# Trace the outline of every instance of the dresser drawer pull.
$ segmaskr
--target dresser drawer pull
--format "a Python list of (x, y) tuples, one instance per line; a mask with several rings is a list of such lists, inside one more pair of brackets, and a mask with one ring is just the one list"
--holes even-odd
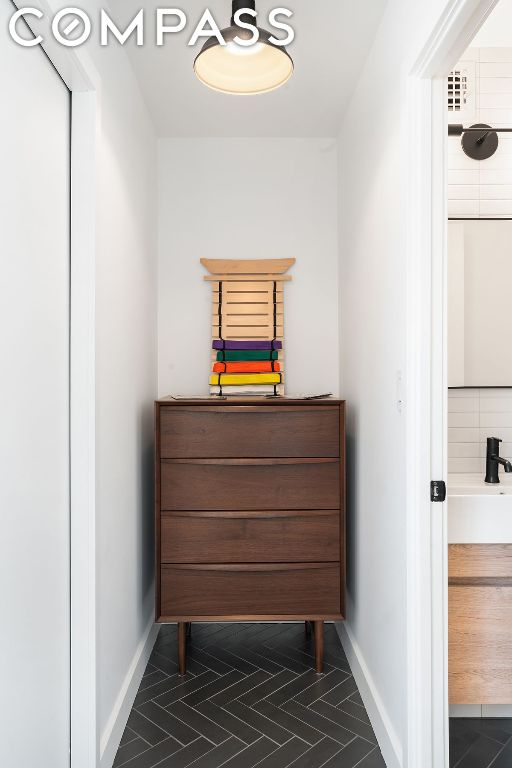
[(338, 560), (333, 562), (313, 563), (289, 563), (277, 564), (273, 563), (251, 564), (166, 564), (161, 567), (166, 570), (191, 570), (233, 572), (268, 572), (324, 570), (330, 566), (339, 566)]
[(169, 464), (202, 465), (242, 466), (268, 466), (283, 465), (318, 464), (339, 464), (339, 458), (222, 458), (224, 459), (216, 458), (191, 458), (183, 459), (174, 458), (170, 459), (162, 459), (162, 463)]
[(249, 510), (241, 511), (220, 510), (190, 511), (162, 511), (162, 519), (168, 518), (201, 519), (218, 519), (222, 518), (233, 519), (252, 519), (259, 520), (309, 518), (317, 518), (339, 516), (339, 508), (329, 510), (294, 510), (260, 511)]
[(316, 413), (319, 411), (338, 411), (337, 405), (321, 405), (308, 407), (296, 406), (269, 406), (253, 405), (234, 406), (229, 403), (227, 405), (213, 406), (194, 406), (190, 407), (178, 406), (166, 406), (170, 411), (198, 413), (223, 413), (224, 415), (233, 414), (251, 414), (272, 413), (270, 414), (296, 412), (303, 413)]

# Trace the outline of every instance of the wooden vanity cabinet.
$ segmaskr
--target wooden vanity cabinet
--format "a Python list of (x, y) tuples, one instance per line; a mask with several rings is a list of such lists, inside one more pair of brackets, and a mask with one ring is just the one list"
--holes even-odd
[(512, 544), (450, 544), (449, 549), (449, 700), (451, 704), (510, 704), (512, 700)]
[(185, 673), (186, 626), (193, 621), (305, 620), (315, 627), (316, 670), (323, 670), (323, 621), (344, 618), (345, 574), (345, 402), (337, 400), (239, 399), (203, 401), (162, 399), (155, 403), (156, 457), (155, 515), (156, 621), (162, 623), (178, 622), (180, 673)]

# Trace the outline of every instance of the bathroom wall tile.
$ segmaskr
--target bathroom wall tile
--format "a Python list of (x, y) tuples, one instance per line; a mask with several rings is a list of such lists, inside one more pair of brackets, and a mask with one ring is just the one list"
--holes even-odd
[(463, 412), (468, 413), (477, 413), (479, 409), (479, 397), (467, 398), (448, 398), (448, 412), (451, 413), (457, 412), (459, 413)]
[(480, 473), (482, 465), (482, 460), (478, 458), (448, 458), (448, 471), (450, 474), (457, 473)]
[(512, 398), (508, 397), (489, 397), (486, 395), (484, 390), (481, 398), (480, 399), (480, 413), (512, 413)]
[(453, 185), (464, 184), (462, 185), (470, 184), (479, 185), (479, 170), (473, 167), (473, 169), (463, 170), (448, 170), (448, 184)]
[(512, 169), (508, 168), (492, 168), (487, 169), (483, 167), (480, 171), (480, 183), (483, 184), (495, 185), (506, 184), (512, 184)]
[(500, 108), (483, 108), (479, 110), (479, 120), (478, 122), (493, 126), (502, 127), (509, 127), (512, 119), (512, 109)]
[(475, 161), (464, 153), (460, 143), (460, 139), (458, 139), (458, 144), (456, 149), (448, 157), (448, 168), (449, 172), (459, 170), (464, 170), (475, 171)]
[(512, 94), (512, 77), (497, 77), (495, 78), (480, 78), (479, 85), (480, 97), (484, 94), (501, 94), (508, 93)]
[(479, 200), (448, 200), (448, 213), (449, 217), (475, 217), (479, 215)]
[(480, 423), (480, 428), (490, 429), (491, 428), (512, 428), (512, 413), (492, 413), (482, 412), (479, 417)]
[(459, 397), (475, 398), (480, 396), (480, 389), (476, 388), (450, 388), (448, 392), (448, 399)]
[(460, 443), (450, 442), (448, 445), (448, 458), (481, 458), (481, 443)]
[(505, 443), (512, 443), (512, 428), (493, 428), (491, 435), (488, 428), (480, 428), (480, 439), (485, 442), (488, 437), (497, 437), (501, 439)]
[[(483, 47), (478, 49), (480, 62), (495, 63), (512, 62), (512, 48), (506, 47), (487, 48)], [(476, 49), (472, 48), (467, 51), (473, 51)], [(467, 58), (466, 53), (463, 58)]]
[(451, 200), (468, 200), (466, 199), (478, 200), (480, 195), (479, 189), (479, 185), (448, 185), (448, 199)]
[(512, 166), (512, 144), (503, 145), (500, 138), (500, 144), (496, 152), (493, 156), (482, 162), (483, 163), (482, 168), (489, 170), (509, 170)]
[[(512, 185), (501, 184), (499, 185), (482, 185), (480, 188), (480, 196), (481, 200), (512, 200)], [(510, 165), (512, 169), (512, 155), (510, 158)], [(467, 188), (473, 190), (472, 186)], [(459, 195), (460, 199), (463, 195)]]
[(468, 704), (458, 705), (450, 704), (449, 707), (449, 716), (459, 718), (482, 718), (482, 705), (478, 704)]
[(507, 200), (480, 200), (480, 216), (484, 217), (505, 216), (512, 216), (512, 199)]
[(468, 428), (480, 426), (480, 416), (478, 412), (464, 413), (466, 412), (448, 412), (448, 427), (451, 428), (463, 427)]
[(477, 444), (480, 440), (480, 432), (478, 428), (448, 428), (448, 443), (456, 442), (467, 443), (472, 442)]
[(481, 109), (512, 109), (512, 90), (511, 92), (497, 93), (488, 93), (480, 92), (480, 99), (479, 101)]
[[(485, 61), (485, 56), (492, 55), (488, 53), (491, 49), (482, 49), (480, 53), (480, 63), (479, 67), (480, 71), (480, 78), (489, 78), (512, 77), (512, 62), (505, 61), (491, 62)], [(495, 58), (498, 54), (494, 48), (495, 52), (492, 54)], [(482, 59), (482, 51), (487, 51), (484, 55), (484, 59)]]
[[(504, 457), (502, 458), (509, 459), (512, 455), (512, 443), (501, 443), (500, 448), (500, 454)], [(494, 435), (491, 436), (494, 437)], [(496, 436), (499, 437), (499, 435)], [(486, 447), (487, 449), (487, 444)]]
[(478, 390), (479, 396), (487, 398), (512, 398), (512, 387), (497, 387), (495, 388), (489, 387)]
[(498, 705), (482, 705), (482, 717), (491, 718), (512, 718), (512, 704), (502, 704)]
[(487, 49), (482, 49), (478, 47), (473, 47), (471, 46), (466, 49), (463, 55), (463, 58), (460, 63), (461, 65), (465, 63), (473, 62), (477, 62), (480, 60), (480, 56), (481, 50), (485, 50)]

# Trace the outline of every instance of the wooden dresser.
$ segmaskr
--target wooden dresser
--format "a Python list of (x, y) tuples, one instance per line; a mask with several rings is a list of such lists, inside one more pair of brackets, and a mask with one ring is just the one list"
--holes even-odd
[(323, 621), (343, 619), (345, 592), (345, 402), (337, 400), (234, 399), (211, 401), (162, 399), (156, 402), (156, 466), (155, 515), (156, 571), (156, 621), (162, 623), (178, 622), (179, 670), (184, 675), (187, 624), (194, 621), (301, 620), (314, 623), (317, 672), (323, 667)]

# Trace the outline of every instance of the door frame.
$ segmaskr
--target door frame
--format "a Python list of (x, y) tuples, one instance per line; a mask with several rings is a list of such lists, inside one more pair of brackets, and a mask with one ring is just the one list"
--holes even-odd
[(449, 731), (448, 702), (448, 639), (447, 504), (430, 502), (430, 480), (447, 479), (447, 117), (445, 78), (499, 0), (449, 0), (438, 22), (425, 41), (420, 53), (408, 66), (406, 109), (408, 192), (406, 205), (407, 279), (407, 491), (407, 741), (404, 764), (410, 768), (448, 767)]
[[(62, 4), (57, 0), (39, 0), (38, 7), (45, 16), (37, 24), (37, 31), (45, 38), (41, 46), (71, 93), (71, 177), (70, 310), (70, 590), (70, 768), (97, 768), (100, 762), (100, 744), (97, 713), (97, 698), (98, 686), (96, 656), (97, 640), (96, 559), (96, 529), (95, 476), (96, 472), (95, 427), (96, 412), (95, 399), (95, 279), (98, 165), (97, 160), (97, 138), (100, 121), (101, 79), (86, 49), (60, 46), (51, 33), (51, 20)], [(25, 6), (20, 0), (11, 0), (18, 9)], [(24, 20), (30, 28), (33, 21), (29, 16)]]

